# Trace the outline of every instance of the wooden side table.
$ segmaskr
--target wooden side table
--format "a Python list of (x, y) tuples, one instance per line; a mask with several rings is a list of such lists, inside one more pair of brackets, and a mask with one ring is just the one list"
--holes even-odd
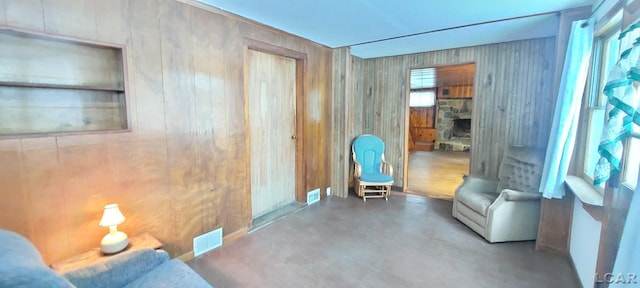
[(106, 254), (102, 253), (99, 247), (94, 248), (91, 250), (76, 256), (57, 262), (53, 263), (50, 265), (52, 269), (59, 273), (64, 273), (85, 267), (89, 265), (106, 261), (110, 256), (116, 255), (125, 251), (129, 251), (137, 249), (146, 248), (159, 249), (163, 247), (162, 243), (148, 233), (143, 233), (129, 238), (129, 244), (123, 251), (113, 254)]

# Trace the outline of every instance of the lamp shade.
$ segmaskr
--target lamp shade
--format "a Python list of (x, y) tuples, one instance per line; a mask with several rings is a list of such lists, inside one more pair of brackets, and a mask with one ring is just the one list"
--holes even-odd
[(99, 224), (99, 226), (105, 227), (110, 226), (112, 226), (120, 224), (124, 222), (125, 218), (118, 208), (118, 204), (109, 204), (104, 207), (104, 210), (102, 218)]

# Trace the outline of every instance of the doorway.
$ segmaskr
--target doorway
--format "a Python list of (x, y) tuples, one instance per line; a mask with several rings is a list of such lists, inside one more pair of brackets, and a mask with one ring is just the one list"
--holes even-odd
[(251, 207), (251, 214), (253, 220), (296, 201), (296, 163), (297, 125), (296, 108), (297, 74), (296, 60), (291, 58), (247, 48), (246, 53), (245, 84), (247, 96), (247, 117), (249, 127)]
[(404, 190), (410, 193), (436, 198), (452, 199), (455, 191), (462, 181), (462, 176), (469, 171), (470, 152), (472, 132), (471, 126), (475, 72), (475, 63), (413, 69), (409, 70), (409, 91), (407, 107), (408, 121), (406, 126), (407, 144), (405, 171), (406, 181)]

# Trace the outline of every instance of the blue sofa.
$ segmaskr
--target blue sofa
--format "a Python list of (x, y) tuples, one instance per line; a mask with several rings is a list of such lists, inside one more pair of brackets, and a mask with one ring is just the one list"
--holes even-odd
[(143, 249), (128, 251), (112, 256), (106, 261), (62, 274), (57, 273), (45, 264), (39, 252), (30, 241), (18, 234), (10, 231), (0, 229), (0, 287), (139, 287), (212, 287), (194, 271), (181, 261), (177, 260), (170, 260), (167, 252), (161, 250)]

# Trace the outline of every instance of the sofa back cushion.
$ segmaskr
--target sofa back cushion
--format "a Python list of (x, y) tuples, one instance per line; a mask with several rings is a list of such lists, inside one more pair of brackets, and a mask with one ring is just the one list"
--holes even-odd
[(510, 189), (523, 192), (539, 193), (539, 186), (544, 162), (542, 150), (531, 147), (521, 146), (511, 146), (504, 156), (499, 169), (499, 183), (496, 193), (500, 193), (504, 189)]
[(0, 229), (0, 287), (74, 287), (67, 280), (56, 273), (45, 264), (38, 250), (33, 246), (29, 240), (14, 232)]

